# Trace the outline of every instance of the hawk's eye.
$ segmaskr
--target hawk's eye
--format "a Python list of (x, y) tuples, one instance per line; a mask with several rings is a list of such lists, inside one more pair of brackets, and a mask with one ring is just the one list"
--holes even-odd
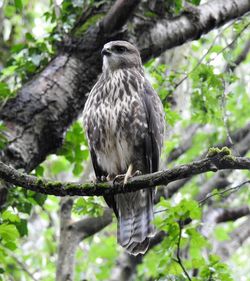
[(114, 46), (113, 49), (118, 53), (123, 53), (128, 50), (127, 49), (127, 48), (123, 46)]

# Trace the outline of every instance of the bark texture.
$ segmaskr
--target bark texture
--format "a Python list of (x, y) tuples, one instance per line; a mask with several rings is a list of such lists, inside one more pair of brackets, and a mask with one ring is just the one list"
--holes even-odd
[[(62, 143), (64, 132), (71, 123), (81, 113), (88, 93), (95, 82), (101, 70), (101, 59), (100, 52), (103, 45), (110, 40), (119, 39), (130, 40), (139, 46), (144, 61), (159, 55), (166, 50), (191, 40), (197, 39), (202, 35), (215, 28), (220, 26), (233, 19), (241, 16), (250, 10), (250, 2), (246, 0), (216, 0), (202, 5), (191, 11), (185, 11), (182, 15), (171, 19), (166, 15), (164, 19), (148, 20), (139, 19), (134, 16), (130, 19), (133, 24), (133, 30), (129, 31), (125, 29), (122, 33), (120, 29), (126, 22), (139, 1), (117, 1), (105, 18), (98, 24), (89, 28), (82, 36), (75, 45), (58, 52), (57, 56), (51, 61), (45, 69), (24, 85), (15, 98), (8, 101), (0, 112), (0, 117), (9, 129), (8, 134), (9, 144), (3, 152), (1, 158), (5, 163), (10, 164), (16, 168), (22, 168), (29, 171), (35, 168), (49, 154), (59, 148)], [(118, 19), (112, 23), (111, 18)]]
[(112, 219), (112, 213), (110, 209), (105, 209), (103, 215), (99, 217), (86, 217), (79, 221), (73, 222), (71, 216), (71, 211), (73, 203), (73, 200), (69, 198), (63, 198), (61, 202), (60, 217), (60, 239), (59, 243), (58, 252), (56, 279), (54, 280), (61, 281), (73, 281), (74, 279), (75, 253), (78, 246), (81, 241), (98, 232), (106, 226), (111, 223)]
[(180, 179), (184, 179), (196, 175), (211, 171), (215, 172), (219, 170), (237, 169), (246, 170), (250, 170), (250, 158), (238, 157), (232, 156), (227, 148), (224, 148), (213, 155), (214, 151), (208, 153), (208, 157), (202, 160), (193, 162), (185, 165), (181, 165), (169, 170), (161, 171), (150, 174), (147, 174), (134, 177), (128, 180), (127, 184), (111, 182), (89, 183), (80, 184), (74, 183), (55, 182), (42, 179), (22, 173), (0, 162), (0, 178), (9, 183), (22, 187), (26, 189), (45, 194), (60, 196), (103, 196), (129, 192), (134, 192), (146, 187), (151, 188), (162, 184), (167, 185), (167, 184)]
[[(10, 142), (1, 155), (2, 161), (16, 168), (22, 168), (29, 172), (45, 159), (47, 155), (55, 151), (61, 146), (64, 132), (72, 122), (78, 117), (82, 110), (88, 93), (95, 82), (101, 70), (101, 59), (100, 52), (103, 45), (110, 40), (119, 39), (125, 39), (137, 44), (141, 51), (142, 57), (144, 62), (150, 58), (158, 56), (167, 49), (180, 45), (188, 41), (198, 39), (201, 35), (234, 19), (241, 16), (250, 11), (250, 0), (213, 0), (194, 9), (188, 9), (176, 18), (172, 18), (165, 14), (162, 9), (158, 9), (158, 16), (153, 20), (135, 16), (133, 13), (140, 1), (118, 0), (101, 22), (91, 27), (77, 39), (76, 44), (64, 42), (66, 47), (61, 49), (44, 70), (39, 73), (23, 86), (15, 98), (8, 101), (1, 110), (0, 117), (5, 123), (8, 129), (8, 138)], [(72, 204), (72, 199), (67, 199), (62, 202), (61, 211), (61, 221), (59, 254), (57, 274), (57, 280), (73, 280), (74, 253), (79, 241), (97, 232), (111, 222), (111, 214), (106, 210), (103, 217), (94, 219), (88, 218), (72, 223), (70, 215)], [(175, 172), (183, 172), (181, 176), (190, 176), (208, 170), (218, 169), (215, 164), (207, 161), (205, 166), (190, 166)], [(136, 265), (141, 261), (133, 261), (126, 276), (126, 262), (121, 261), (116, 280), (127, 280), (135, 270)], [(129, 17), (134, 29), (129, 28), (129, 24), (124, 26)], [(39, 188), (38, 179), (34, 179), (33, 186)], [(172, 188), (172, 193), (182, 187), (184, 182), (176, 188)], [(175, 178), (177, 174), (169, 172), (168, 176)], [(192, 167), (196, 167), (196, 173), (190, 173)], [(53, 186), (59, 192), (60, 183)], [(169, 182), (169, 177), (163, 178), (164, 183)], [(247, 214), (248, 210), (244, 209), (241, 214)], [(156, 2), (159, 7), (161, 1), (149, 1)], [(153, 184), (158, 184), (161, 182), (156, 180)], [(234, 166), (223, 166), (231, 169)], [(23, 182), (23, 175), (19, 173)], [(242, 167), (240, 162), (238, 167)], [(124, 191), (120, 187), (120, 192)], [(45, 193), (49, 191), (44, 189)], [(68, 194), (67, 190), (64, 195)]]

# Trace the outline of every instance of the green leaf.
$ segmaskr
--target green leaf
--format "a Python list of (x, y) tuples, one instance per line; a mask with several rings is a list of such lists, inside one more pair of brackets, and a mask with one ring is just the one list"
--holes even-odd
[(188, 2), (197, 6), (198, 5), (199, 5), (201, 0), (188, 0)]
[(26, 44), (20, 43), (18, 44), (16, 44), (11, 47), (11, 52), (13, 53), (17, 53), (21, 51), (22, 50), (27, 47)]
[(50, 168), (50, 171), (55, 175), (56, 175), (60, 173), (68, 170), (70, 166), (70, 165), (69, 161), (62, 156), (58, 156), (56, 159), (52, 160)]
[(44, 167), (42, 165), (38, 165), (40, 166), (36, 167), (35, 172), (36, 176), (41, 177), (43, 176), (44, 172)]
[(2, 99), (8, 97), (11, 93), (9, 88), (7, 84), (3, 82), (0, 82), (0, 99)]
[(81, 164), (77, 163), (74, 165), (73, 173), (76, 177), (77, 176), (81, 174), (83, 170), (83, 166)]
[(17, 250), (17, 246), (14, 242), (8, 241), (10, 242), (4, 243), (4, 247), (8, 248), (9, 250), (14, 251), (16, 248)]
[(25, 35), (26, 39), (31, 42), (35, 42), (36, 41), (34, 37), (31, 33), (27, 32)]
[(16, 10), (22, 11), (23, 7), (23, 5), (22, 0), (14, 0), (15, 4), (15, 7), (18, 9)]
[(8, 241), (12, 241), (18, 238), (19, 236), (19, 234), (15, 225), (11, 224), (7, 224), (5, 223), (0, 225), (0, 235), (4, 240)]
[(223, 241), (230, 240), (230, 238), (225, 228), (222, 227), (224, 226), (219, 226), (217, 225), (214, 231), (215, 236), (218, 241)]
[(18, 215), (14, 214), (11, 212), (7, 210), (2, 213), (2, 218), (4, 221), (15, 222), (20, 222), (20, 217), (19, 219)]
[(36, 201), (38, 205), (43, 206), (47, 198), (47, 195), (36, 192), (35, 192), (33, 196), (32, 196), (35, 201)]
[(17, 207), (18, 211), (21, 211), (19, 212), (30, 214), (32, 209), (32, 205), (26, 198), (26, 201), (22, 201), (18, 203), (16, 207)]
[(13, 15), (14, 15), (16, 11), (15, 7), (11, 5), (8, 5), (4, 7), (4, 12), (5, 16), (9, 18), (13, 17)]
[(100, 198), (92, 197), (90, 197), (84, 198), (83, 197), (76, 200), (73, 207), (73, 212), (79, 215), (83, 215), (87, 214), (96, 217), (101, 216), (103, 213), (103, 208), (101, 204), (102, 202)]
[(28, 231), (27, 220), (23, 219), (21, 219), (19, 223), (16, 224), (16, 227), (20, 235), (20, 237), (22, 237), (26, 235), (28, 235)]

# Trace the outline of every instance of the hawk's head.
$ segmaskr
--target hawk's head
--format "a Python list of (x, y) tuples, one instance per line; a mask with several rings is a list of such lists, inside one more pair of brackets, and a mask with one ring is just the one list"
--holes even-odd
[(130, 43), (125, 41), (112, 41), (104, 45), (102, 52), (103, 58), (103, 70), (106, 71), (113, 71), (121, 68), (142, 67), (141, 58), (140, 59), (140, 54), (137, 48)]

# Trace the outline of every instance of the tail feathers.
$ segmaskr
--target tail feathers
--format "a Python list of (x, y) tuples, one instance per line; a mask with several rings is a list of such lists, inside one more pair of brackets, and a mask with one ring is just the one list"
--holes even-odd
[(139, 242), (133, 242), (126, 248), (127, 252), (128, 252), (133, 255), (137, 256), (139, 254), (145, 254), (148, 248), (150, 241), (149, 237), (148, 239), (147, 237), (143, 242), (137, 243)]
[(132, 193), (122, 194), (115, 195), (115, 199), (116, 207), (118, 211), (118, 241), (122, 247), (126, 248), (129, 253), (134, 255), (143, 254), (147, 251), (150, 240), (150, 237), (153, 237), (155, 233), (154, 228), (152, 224), (153, 218), (153, 201), (152, 190), (146, 189)]

